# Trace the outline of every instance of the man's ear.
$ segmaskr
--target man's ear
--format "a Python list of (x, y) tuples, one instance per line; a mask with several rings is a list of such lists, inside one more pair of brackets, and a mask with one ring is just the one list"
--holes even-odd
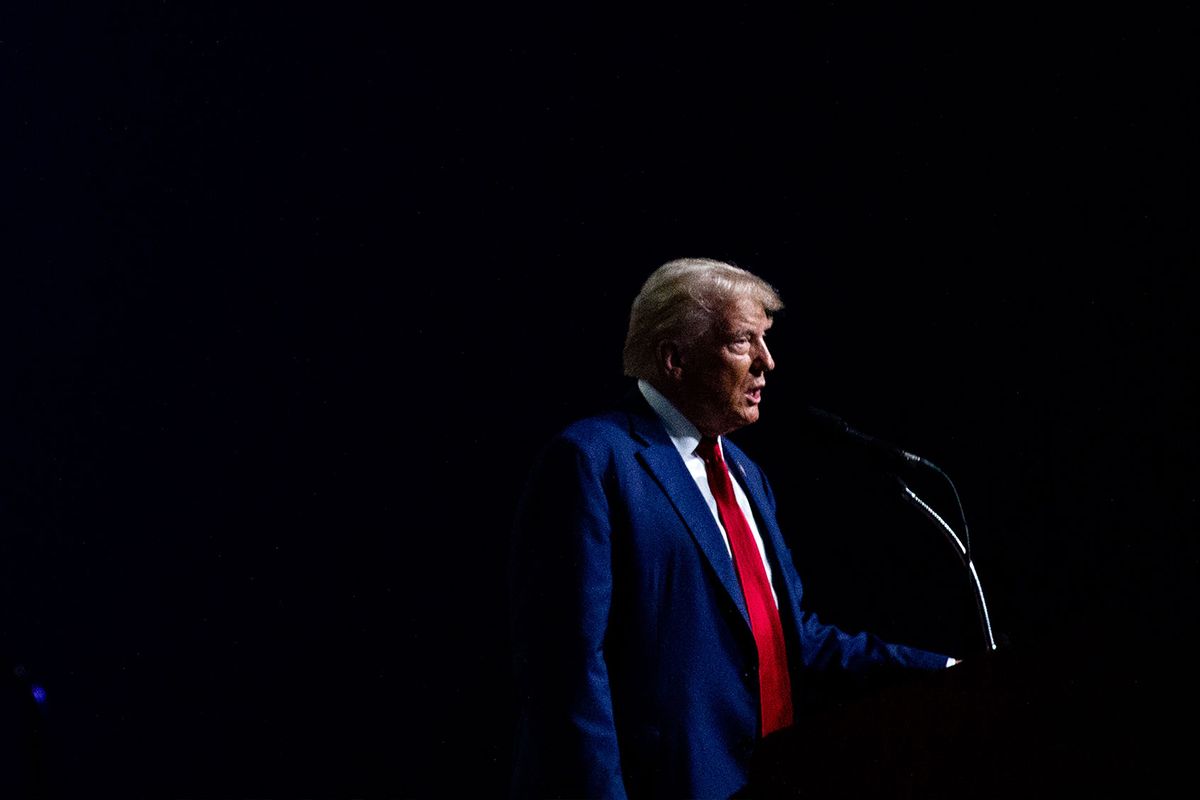
[(683, 361), (682, 350), (676, 342), (669, 340), (665, 340), (659, 343), (657, 351), (659, 369), (667, 380), (677, 381), (681, 380), (683, 372)]

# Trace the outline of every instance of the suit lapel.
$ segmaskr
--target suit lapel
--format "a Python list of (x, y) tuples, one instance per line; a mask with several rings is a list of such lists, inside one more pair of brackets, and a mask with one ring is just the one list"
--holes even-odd
[[(770, 507), (760, 481), (749, 481), (744, 456), (736, 447), (725, 446), (723, 451), (731, 472), (744, 490), (755, 512), (760, 533), (763, 537), (773, 564), (774, 579), (772, 583), (779, 598), (781, 607), (785, 606), (783, 598), (785, 593), (790, 597), (790, 583), (779, 574), (784, 546), (783, 538), (774, 515), (764, 512)], [(729, 444), (726, 438), (724, 443)]]
[(635, 412), (631, 417), (635, 436), (645, 443), (646, 447), (636, 455), (657, 481), (685, 524), (694, 541), (709, 563), (721, 584), (739, 611), (748, 628), (750, 624), (743, 594), (730, 556), (719, 528), (704, 498), (662, 425), (647, 405), (645, 409), (649, 416)]

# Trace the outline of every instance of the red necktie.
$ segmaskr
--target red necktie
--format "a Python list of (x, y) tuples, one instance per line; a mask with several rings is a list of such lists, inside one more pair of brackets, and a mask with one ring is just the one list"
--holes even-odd
[(743, 592), (758, 653), (761, 715), (763, 736), (793, 723), (792, 698), (783, 630), (764, 564), (750, 527), (736, 500), (730, 476), (715, 438), (704, 437), (695, 452), (705, 461), (708, 482), (716, 501), (720, 518), (727, 534), (737, 573)]

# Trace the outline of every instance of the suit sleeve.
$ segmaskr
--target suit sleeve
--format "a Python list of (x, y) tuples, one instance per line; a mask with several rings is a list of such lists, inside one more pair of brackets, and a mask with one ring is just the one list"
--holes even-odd
[(550, 443), (533, 473), (518, 511), (511, 569), (512, 635), (519, 711), (514, 793), (522, 797), (625, 797), (604, 646), (612, 598), (611, 518), (603, 482), (603, 457), (564, 437)]
[[(779, 559), (784, 578), (788, 582), (793, 605), (792, 612), (799, 630), (802, 666), (812, 669), (840, 669), (860, 673), (889, 667), (910, 668), (931, 670), (946, 668), (948, 656), (913, 647), (886, 642), (874, 634), (863, 632), (852, 634), (820, 621), (815, 613), (807, 611), (802, 604), (802, 586), (789, 549), (781, 540)], [(765, 495), (769, 504), (769, 512), (773, 519), (776, 513), (775, 498), (765, 475), (760, 472)]]

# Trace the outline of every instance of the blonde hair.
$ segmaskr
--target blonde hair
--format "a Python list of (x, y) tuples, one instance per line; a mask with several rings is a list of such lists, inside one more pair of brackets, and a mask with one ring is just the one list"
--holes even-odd
[(704, 335), (727, 304), (737, 299), (748, 298), (759, 302), (768, 315), (783, 309), (783, 304), (776, 290), (764, 280), (745, 270), (721, 261), (699, 258), (684, 258), (665, 263), (650, 275), (633, 302), (623, 356), (625, 375), (651, 380), (657, 375), (657, 348), (662, 341), (672, 339), (686, 347)]

